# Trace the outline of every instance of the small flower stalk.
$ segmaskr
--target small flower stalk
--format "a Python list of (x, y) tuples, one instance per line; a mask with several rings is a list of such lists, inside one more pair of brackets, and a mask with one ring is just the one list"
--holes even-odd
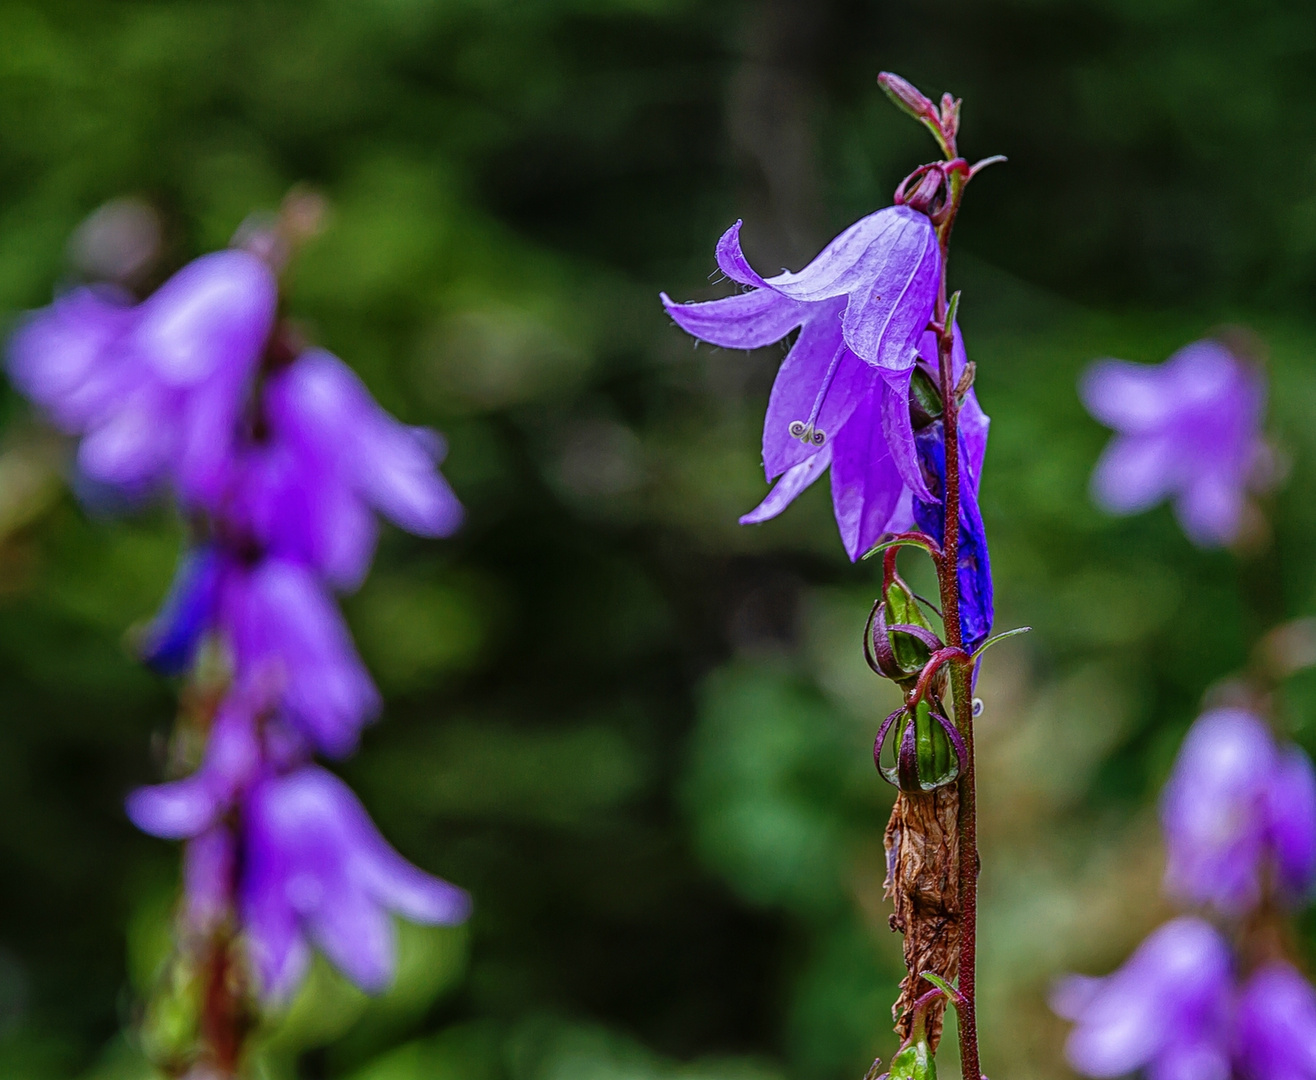
[[(764, 278), (750, 266), (740, 247), (738, 221), (717, 243), (717, 266), (744, 290), (725, 299), (683, 304), (661, 297), (676, 324), (699, 339), (724, 348), (754, 349), (799, 331), (772, 388), (764, 424), (761, 456), (770, 490), (760, 505), (740, 519), (743, 524), (766, 523), (827, 472), (841, 544), (851, 560), (882, 553), (882, 591), (863, 634), (864, 653), (874, 673), (897, 684), (904, 702), (879, 725), (873, 753), (879, 774), (899, 790), (886, 838), (892, 928), (903, 935), (907, 973), (893, 1014), (902, 1043), (890, 1066), (889, 1077), (932, 1077), (947, 1003), (957, 1006), (964, 1080), (979, 1080), (975, 995), (977, 854), (972, 685), (981, 651), (991, 644), (994, 601), (989, 552), (978, 501), (989, 423), (973, 388), (974, 373), (957, 320), (960, 296), (947, 293), (949, 238), (967, 183), (995, 157), (971, 165), (957, 154), (961, 102), (946, 94), (938, 106), (898, 75), (884, 74), (878, 80), (897, 106), (929, 128), (944, 157), (915, 169), (897, 188), (892, 205), (859, 220), (833, 239), (805, 269)], [(940, 609), (915, 596), (896, 571), (898, 548), (920, 547), (937, 569)]]
[(145, 833), (185, 843), (176, 953), (147, 1009), (142, 1041), (164, 1074), (212, 1079), (242, 1076), (263, 1010), (290, 1000), (317, 949), (363, 990), (378, 992), (390, 983), (394, 967), (393, 914), (426, 924), (460, 923), (471, 908), (467, 893), (411, 865), (387, 844), (348, 785), (314, 760), (349, 756), (382, 704), (337, 607), (334, 594), (356, 589), (369, 570), (381, 516), (422, 537), (448, 536), (461, 523), (462, 508), (438, 471), (445, 445), (435, 432), (404, 426), (381, 409), (354, 373), (280, 314), (279, 271), (314, 222), (318, 201), (295, 192), (275, 224), (243, 229), (231, 249), (196, 258), (143, 300), (111, 284), (80, 286), (23, 320), (9, 346), (13, 381), (66, 433), (78, 439), (76, 479), (85, 499), (108, 509), (168, 497), (188, 521), (191, 540), (161, 611), (136, 640), (145, 662), (183, 680), (181, 708), (170, 749), (169, 781), (131, 793), (127, 814)]
[[(1057, 984), (1052, 1009), (1074, 1023), (1065, 1052), (1075, 1070), (1094, 1079), (1129, 1075), (1216, 1080), (1316, 1080), (1316, 991), (1301, 972), (1290, 918), (1310, 903), (1316, 882), (1316, 771), (1308, 754), (1285, 736), (1274, 704), (1278, 682), (1316, 662), (1310, 619), (1273, 628), (1258, 644), (1251, 669), (1242, 679), (1221, 685), (1187, 734), (1162, 792), (1160, 819), (1166, 847), (1165, 893), (1188, 911), (1153, 931), (1119, 970), (1103, 979), (1072, 975)], [(1272, 480), (1271, 453), (1262, 433), (1265, 385), (1261, 368), (1225, 339), (1208, 339), (1188, 346), (1157, 367), (1102, 361), (1090, 368), (1079, 389), (1092, 415), (1118, 431), (1093, 473), (1093, 498), (1112, 513), (1128, 514), (1170, 497), (1188, 540), (1203, 548), (1238, 544), (1255, 509), (1250, 496)]]

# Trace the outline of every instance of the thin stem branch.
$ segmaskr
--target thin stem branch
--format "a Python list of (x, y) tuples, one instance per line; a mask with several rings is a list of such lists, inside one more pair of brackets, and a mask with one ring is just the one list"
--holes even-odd
[[(976, 794), (970, 663), (951, 663), (951, 684), (954, 718), (965, 744), (965, 759), (958, 782), (958, 848), (959, 950), (957, 1020), (963, 1080), (980, 1080), (981, 1074), (976, 1024), (976, 944), (978, 855), (976, 836)], [(953, 368), (954, 325), (948, 318), (947, 275), (950, 236), (966, 182), (957, 170), (950, 171), (949, 206), (937, 230), (942, 260), (937, 304), (939, 381), (942, 398), (945, 464), (943, 556), (937, 566), (947, 647), (962, 647), (961, 602), (958, 573), (960, 530), (961, 475), (958, 433), (958, 406)]]

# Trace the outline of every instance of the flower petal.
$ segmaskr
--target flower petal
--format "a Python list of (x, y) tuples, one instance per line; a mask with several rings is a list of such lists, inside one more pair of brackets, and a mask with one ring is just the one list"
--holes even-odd
[(392, 980), (395, 966), (395, 933), (389, 914), (357, 884), (348, 883), (334, 891), (307, 920), (307, 930), (311, 939), (352, 982), (369, 993), (379, 993), (386, 989)]
[(739, 523), (743, 525), (758, 524), (776, 517), (804, 490), (819, 478), (831, 463), (833, 452), (831, 443), (823, 446), (816, 454), (790, 469), (779, 479), (766, 497), (755, 509), (740, 517)]
[(906, 207), (888, 207), (860, 219), (838, 235), (799, 273), (785, 272), (765, 281), (769, 287), (793, 299), (810, 302), (858, 292), (867, 293), (884, 266), (889, 252), (904, 233), (932, 234), (934, 230), (928, 217)]
[(199, 641), (212, 626), (222, 565), (214, 547), (204, 545), (185, 554), (161, 608), (142, 637), (139, 649), (143, 661), (162, 674), (180, 675), (190, 667)]
[(1094, 362), (1087, 368), (1080, 380), (1079, 393), (1085, 408), (1101, 423), (1122, 433), (1133, 434), (1153, 431), (1175, 416), (1176, 403), (1169, 389), (1163, 365), (1153, 366), (1112, 359)]
[(1093, 1077), (1117, 1077), (1152, 1064), (1169, 1046), (1198, 1044), (1200, 1032), (1223, 1037), (1223, 1014), (1231, 987), (1230, 959), (1227, 947), (1215, 929), (1199, 918), (1179, 918), (1159, 928), (1143, 942), (1122, 968), (1091, 992), (1066, 1045), (1066, 1055), (1076, 1070)]
[(378, 713), (380, 697), (358, 656), (340, 613), (307, 568), (285, 559), (270, 558), (250, 571), (236, 572), (224, 588), (224, 618), (239, 664), (254, 677), (277, 679), (282, 689), (282, 701), (290, 721), (324, 752), (337, 757), (350, 752), (356, 744), (361, 727)]
[(892, 393), (880, 379), (868, 399), (860, 405), (835, 440), (831, 477), (832, 493), (835, 516), (845, 550), (853, 562), (874, 545), (888, 528), (905, 486), (882, 427), (877, 400)]
[(141, 377), (140, 367), (115, 354), (114, 346), (137, 318), (128, 293), (102, 288), (82, 288), (57, 299), (51, 306), (28, 314), (20, 323), (9, 343), (8, 367), (12, 380), (23, 393), (42, 406), (59, 427), (68, 434), (82, 433), (95, 418), (105, 415), (128, 386)]
[(1245, 499), (1244, 485), (1226, 473), (1215, 469), (1200, 471), (1190, 479), (1184, 489), (1174, 501), (1175, 514), (1188, 538), (1199, 547), (1214, 547), (1225, 546), (1237, 538), (1243, 522)]
[(1309, 895), (1316, 880), (1316, 773), (1306, 753), (1298, 747), (1290, 746), (1282, 752), (1266, 790), (1269, 806), (1270, 842), (1274, 850), (1279, 882), (1292, 899), (1303, 899)]
[(1306, 979), (1286, 962), (1274, 961), (1260, 968), (1250, 977), (1240, 993), (1237, 1009), (1237, 1057), (1245, 1080), (1306, 1080), (1316, 1074), (1316, 993)]
[(727, 277), (740, 284), (764, 289), (767, 283), (749, 264), (742, 251), (739, 240), (739, 235), (743, 222), (738, 219), (720, 238), (716, 246), (715, 255), (718, 266)]
[(1232, 707), (1209, 711), (1196, 720), (1184, 741), (1162, 794), (1161, 820), (1167, 846), (1166, 885), (1171, 894), (1194, 903), (1210, 903), (1226, 913), (1240, 914), (1250, 908), (1259, 894), (1259, 881), (1268, 826), (1266, 794), (1277, 764), (1273, 740), (1265, 723), (1249, 712)]
[(723, 348), (746, 349), (760, 348), (777, 342), (803, 323), (808, 313), (808, 306), (795, 302), (769, 289), (758, 289), (717, 300), (682, 304), (675, 303), (664, 292), (659, 296), (670, 317), (686, 332), (699, 339)]
[(209, 827), (223, 808), (218, 794), (206, 776), (198, 773), (179, 781), (136, 789), (127, 797), (126, 806), (128, 817), (143, 832), (165, 839), (183, 839), (196, 836)]
[(1097, 504), (1110, 513), (1124, 515), (1140, 512), (1158, 503), (1175, 489), (1181, 468), (1174, 444), (1166, 438), (1158, 435), (1116, 436), (1104, 450), (1094, 470), (1091, 483), (1092, 495)]
[(272, 328), (278, 293), (277, 281), (268, 266), (260, 259), (241, 250), (225, 250), (202, 256), (178, 271), (140, 306), (140, 318), (127, 346), (150, 363), (160, 378), (172, 386), (190, 386), (200, 383), (221, 367), (250, 370), (261, 353)]
[(817, 444), (790, 434), (792, 424), (799, 422), (822, 432), (827, 439), (834, 438), (875, 383), (878, 373), (853, 355), (843, 344), (839, 317), (842, 303), (834, 301), (819, 305), (806, 322), (774, 381), (765, 417), (763, 437), (763, 460), (766, 477), (771, 480), (817, 453)]
[(917, 499), (933, 502), (934, 497), (927, 487), (919, 462), (912, 425), (909, 399), (912, 368), (902, 373), (882, 372), (883, 384), (880, 396), (881, 406), (880, 425), (889, 454), (903, 482)]

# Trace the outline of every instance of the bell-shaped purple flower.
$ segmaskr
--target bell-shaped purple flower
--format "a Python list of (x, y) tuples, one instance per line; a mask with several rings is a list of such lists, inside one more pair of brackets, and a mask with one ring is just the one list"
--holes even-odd
[(1245, 1080), (1316, 1080), (1316, 991), (1297, 971), (1285, 962), (1272, 962), (1256, 971), (1247, 981), (1239, 995), (1236, 1018), (1236, 1060), (1238, 1071)]
[(420, 870), (403, 859), (382, 838), (348, 786), (319, 767), (308, 766), (286, 775), (258, 782), (244, 808), (243, 831), (244, 864), (240, 889), (240, 910), (255, 967), (267, 995), (285, 998), (303, 977), (311, 944), (321, 949), (354, 983), (371, 992), (384, 989), (393, 976), (394, 944), (390, 911), (422, 924), (455, 924), (469, 916), (470, 900), (464, 891)]
[(205, 255), (184, 267), (141, 304), (132, 305), (123, 294), (100, 287), (81, 289), (26, 317), (10, 344), (10, 371), (18, 387), (40, 404), (65, 431), (82, 436), (78, 457), (79, 468), (93, 480), (140, 494), (167, 478), (188, 504), (206, 504), (215, 498), (232, 448), (245, 391), (273, 326), (278, 286), (268, 266), (247, 252), (229, 250)]
[(437, 468), (447, 450), (440, 436), (431, 430), (404, 426), (379, 407), (354, 372), (324, 350), (309, 350), (267, 380), (262, 400), (262, 432), (233, 459), (226, 500), (220, 512), (267, 552), (308, 564), (338, 588), (355, 588), (368, 568), (377, 535), (376, 511), (418, 536), (448, 536), (460, 525), (463, 510)]
[(1316, 780), (1310, 760), (1297, 747), (1278, 748), (1266, 724), (1253, 714), (1238, 708), (1223, 708), (1206, 713), (1195, 722), (1183, 744), (1162, 797), (1161, 818), (1167, 844), (1166, 885), (1171, 893), (1189, 902), (1210, 905), (1227, 914), (1241, 915), (1259, 903), (1264, 880), (1271, 879), (1291, 900), (1307, 893), (1316, 877)]
[(1071, 976), (1059, 983), (1051, 1005), (1060, 1016), (1076, 1022), (1066, 1045), (1066, 1057), (1077, 1072), (1093, 1078), (1119, 1077), (1144, 1069), (1149, 1080), (1230, 1080), (1230, 1011), (1232, 975), (1228, 946), (1211, 925), (1197, 918), (1179, 918), (1159, 928), (1143, 942), (1122, 968), (1106, 978)]
[(362, 727), (377, 716), (381, 703), (378, 691), (360, 659), (339, 609), (323, 584), (305, 564), (284, 557), (245, 559), (227, 550), (208, 546), (186, 555), (165, 604), (144, 635), (143, 657), (160, 671), (175, 672), (187, 668), (203, 635), (215, 633), (226, 647), (240, 681), (265, 687), (285, 718), (315, 749), (339, 758), (355, 749)]
[(358, 655), (344, 620), (330, 595), (307, 567), (291, 560), (269, 557), (249, 566), (230, 559), (221, 584), (217, 618), (221, 633), (232, 651), (235, 667), (247, 678), (275, 688), (281, 712), (317, 749), (332, 756), (345, 756), (355, 748), (362, 727), (377, 716), (381, 703), (379, 694)]
[(940, 255), (933, 226), (924, 214), (905, 206), (888, 208), (865, 218), (835, 238), (803, 272), (764, 279), (750, 268), (739, 246), (739, 222), (722, 237), (716, 252), (721, 271), (752, 291), (709, 303), (675, 304), (664, 293), (663, 302), (676, 323), (697, 338), (726, 348), (757, 348), (776, 342), (798, 327), (798, 335), (776, 378), (765, 418), (762, 456), (767, 479), (777, 483), (762, 504), (740, 520), (746, 525), (772, 519), (830, 467), (836, 520), (848, 555), (857, 560), (884, 532), (902, 528), (910, 522), (911, 496), (933, 500), (919, 463), (908, 405), (910, 378), (933, 310), (940, 273)]
[(1173, 499), (1177, 517), (1190, 540), (1202, 547), (1224, 546), (1237, 538), (1243, 525), (1247, 491), (1262, 480), (1269, 454), (1261, 432), (1265, 401), (1265, 382), (1259, 370), (1218, 341), (1203, 340), (1182, 348), (1161, 365), (1149, 366), (1104, 359), (1090, 367), (1079, 385), (1083, 401), (1091, 415), (1117, 432), (1098, 462), (1091, 481), (1094, 499), (1114, 514), (1136, 514), (1167, 498)]

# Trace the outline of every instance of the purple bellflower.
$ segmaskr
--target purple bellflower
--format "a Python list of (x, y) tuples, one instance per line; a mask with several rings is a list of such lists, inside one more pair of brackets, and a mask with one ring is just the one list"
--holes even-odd
[(225, 923), (238, 927), (265, 995), (285, 999), (301, 980), (312, 944), (366, 990), (381, 990), (392, 976), (392, 912), (426, 924), (460, 922), (470, 910), (466, 893), (409, 865), (386, 844), (346, 785), (310, 762), (315, 752), (346, 756), (380, 708), (380, 697), (356, 650), (332, 594), (359, 586), (372, 560), (380, 514), (420, 536), (447, 536), (460, 524), (462, 509), (438, 469), (445, 447), (437, 433), (404, 426), (382, 410), (347, 366), (323, 350), (302, 348), (276, 317), (278, 283), (268, 264), (249, 250), (229, 250), (194, 260), (140, 304), (116, 290), (79, 288), (23, 321), (9, 347), (14, 380), (67, 433), (80, 437), (78, 468), (91, 482), (133, 497), (171, 490), (195, 526), (198, 541), (185, 557), (162, 609), (139, 641), (145, 659), (168, 674), (186, 673), (204, 640), (215, 641), (231, 672), (227, 693), (207, 725), (205, 754), (192, 776), (132, 793), (127, 813), (148, 834), (184, 841), (185, 923), (201, 935)]
[(450, 536), (462, 519), (461, 506), (436, 468), (446, 452), (442, 438), (428, 429), (406, 427), (381, 410), (354, 372), (330, 353), (319, 349), (305, 351), (288, 366), (271, 374), (264, 389), (260, 432), (244, 441), (231, 463), (222, 511), (232, 527), (272, 553), (305, 563), (336, 588), (351, 589), (359, 585), (370, 563), (377, 534), (376, 512), (421, 537)]
[(1122, 968), (1106, 978), (1071, 976), (1059, 983), (1052, 1000), (1053, 1010), (1076, 1024), (1066, 1044), (1066, 1056), (1076, 1071), (1093, 1078), (1119, 1077), (1143, 1069), (1150, 1080), (1229, 1080), (1231, 1075), (1230, 1018), (1232, 975), (1229, 948), (1213, 926), (1197, 918), (1179, 918), (1159, 928), (1143, 942)]
[(1247, 1080), (1316, 1080), (1316, 993), (1306, 979), (1287, 963), (1276, 961), (1263, 966), (1248, 979), (1239, 994), (1236, 1017), (1236, 1059), (1239, 1073)]
[[(752, 270), (740, 249), (738, 222), (720, 239), (715, 256), (724, 274), (750, 290), (721, 300), (680, 305), (663, 296), (665, 308), (680, 327), (697, 338), (725, 348), (758, 349), (800, 330), (774, 382), (763, 427), (763, 463), (767, 480), (777, 482), (760, 506), (740, 519), (745, 525), (763, 522), (782, 512), (800, 493), (830, 469), (835, 516), (846, 552), (853, 561), (870, 549), (884, 533), (909, 527), (915, 499), (940, 505), (929, 484), (925, 462), (917, 449), (909, 405), (910, 381), (917, 363), (935, 365), (935, 339), (925, 331), (933, 311), (940, 274), (940, 255), (934, 228), (925, 214), (905, 205), (874, 212), (839, 235), (802, 271), (765, 279)], [(986, 419), (970, 392), (975, 420), (969, 453), (980, 465), (986, 437)], [(956, 329), (957, 355), (962, 368), (963, 345)], [(979, 467), (971, 484), (976, 495)]]
[(1265, 401), (1265, 381), (1257, 368), (1217, 340), (1203, 340), (1184, 347), (1160, 365), (1150, 366), (1106, 359), (1089, 367), (1080, 384), (1080, 394), (1090, 414), (1117, 432), (1096, 466), (1092, 480), (1093, 496), (1100, 506), (1114, 514), (1136, 514), (1165, 499), (1173, 499), (1176, 514), (1188, 538), (1201, 547), (1225, 546), (1238, 538), (1244, 524), (1247, 493), (1263, 481), (1269, 455), (1261, 431)]
[(422, 924), (455, 924), (465, 920), (471, 908), (466, 892), (417, 869), (395, 852), (381, 837), (354, 794), (340, 779), (317, 767), (307, 766), (285, 775), (265, 778), (252, 789), (243, 814), (246, 866), (240, 888), (241, 915), (264, 986), (273, 996), (284, 997), (300, 982), (308, 957), (308, 943), (314, 943), (359, 986), (369, 991), (383, 990), (392, 979), (394, 948), (390, 911)]
[(1200, 716), (1188, 734), (1163, 793), (1161, 816), (1167, 844), (1166, 886), (1171, 893), (1190, 903), (1208, 904), (1229, 915), (1243, 915), (1260, 901), (1267, 880), (1291, 901), (1305, 897), (1316, 878), (1316, 775), (1306, 754), (1295, 746), (1277, 746), (1266, 724), (1252, 713), (1236, 708), (1221, 708)]

